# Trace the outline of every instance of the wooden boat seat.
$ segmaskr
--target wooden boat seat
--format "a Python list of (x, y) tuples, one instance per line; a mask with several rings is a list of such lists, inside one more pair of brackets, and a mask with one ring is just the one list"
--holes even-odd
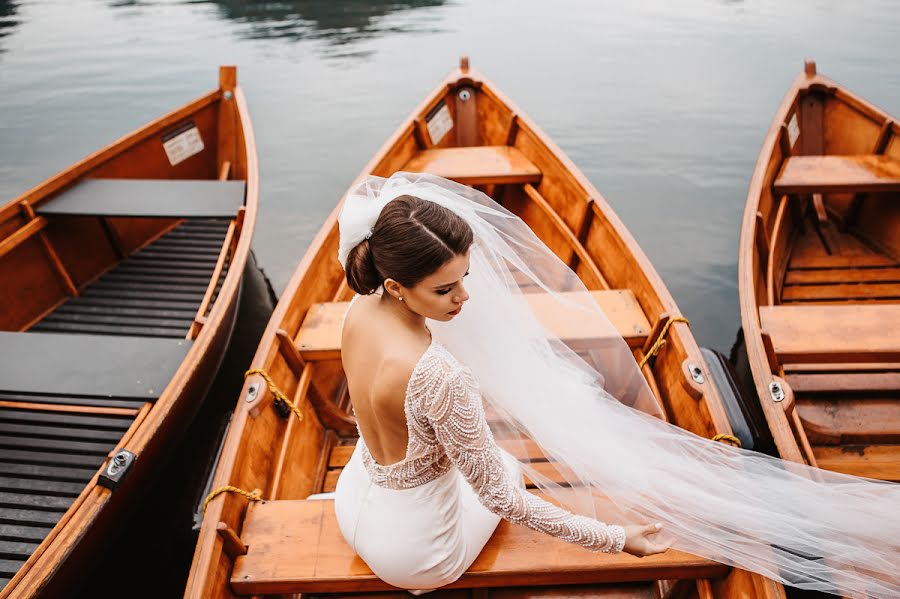
[(524, 183), (539, 183), (542, 174), (539, 168), (534, 164), (519, 150), (510, 146), (473, 146), (457, 148), (437, 148), (424, 150), (417, 153), (401, 170), (413, 172), (425, 172), (441, 176), (468, 185)]
[(85, 179), (36, 208), (36, 213), (40, 215), (65, 215), (130, 217), (217, 218), (234, 217), (243, 204), (246, 185), (244, 181), (139, 179), (97, 179)]
[[(183, 361), (191, 345), (191, 340), (137, 337), (23, 332), (0, 332), (0, 353), (5, 357), (0, 363), (0, 398), (32, 402), (89, 405), (106, 405), (123, 406), (122, 399), (142, 403), (158, 399)], [(80, 398), (92, 398), (96, 401), (85, 404)]]
[[(294, 341), (304, 359), (311, 360), (339, 359), (343, 316), (349, 302), (330, 302), (311, 305)], [(590, 293), (631, 348), (642, 346), (649, 332), (650, 324), (631, 290), (603, 290)], [(579, 344), (604, 335), (603, 330), (590, 330), (574, 315), (569, 317), (551, 305), (552, 300), (544, 293), (523, 294), (535, 310), (545, 326), (563, 339), (574, 349), (579, 349)]]
[(796, 399), (796, 407), (810, 441), (814, 444), (833, 445), (842, 444), (900, 442), (900, 401), (895, 397), (877, 397), (849, 398), (844, 397), (828, 398), (816, 396)]
[[(261, 595), (318, 592), (382, 591), (395, 589), (376, 577), (345, 541), (339, 529), (332, 500), (278, 500), (257, 502), (248, 506), (240, 539), (248, 552), (236, 558), (231, 580), (233, 592), (243, 595)], [(577, 546), (502, 520), (490, 540), (467, 572), (448, 587), (484, 587), (518, 585), (544, 585), (571, 582), (592, 583), (716, 577), (725, 575), (730, 568), (716, 562), (674, 550), (638, 559), (626, 553), (609, 555), (592, 553)]]
[(900, 304), (842, 305), (792, 305), (763, 306), (759, 308), (761, 330), (769, 335), (775, 353), (781, 363), (796, 363), (897, 362), (900, 357)]
[(818, 446), (813, 448), (818, 467), (856, 476), (860, 476), (889, 481), (900, 482), (900, 445), (894, 444), (871, 444), (869, 445), (841, 446)]
[(900, 192), (900, 160), (882, 155), (863, 155), (797, 156), (786, 158), (774, 183), (775, 194), (851, 193), (868, 192)]
[(785, 379), (795, 394), (848, 393), (888, 393), (900, 389), (900, 369), (897, 365), (888, 363), (866, 365), (865, 370), (858, 371), (846, 370), (844, 364), (839, 365), (826, 365), (829, 370), (816, 372), (799, 371), (785, 372)]

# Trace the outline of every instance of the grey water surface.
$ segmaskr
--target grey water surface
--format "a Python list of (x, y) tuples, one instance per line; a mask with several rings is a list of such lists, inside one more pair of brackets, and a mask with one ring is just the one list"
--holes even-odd
[(900, 115), (900, 10), (892, 0), (647, 1), (643, 2), (495, 0), (343, 1), (133, 0), (0, 0), (0, 199), (10, 199), (88, 153), (216, 86), (218, 64), (236, 64), (255, 128), (261, 167), (261, 211), (253, 247), (279, 293), (317, 230), (355, 175), (408, 113), (465, 54), (554, 139), (607, 198), (657, 268), (703, 344), (727, 350), (739, 325), (736, 279), (738, 233), (748, 180), (772, 115), (805, 56), (816, 58), (823, 72), (894, 115)]

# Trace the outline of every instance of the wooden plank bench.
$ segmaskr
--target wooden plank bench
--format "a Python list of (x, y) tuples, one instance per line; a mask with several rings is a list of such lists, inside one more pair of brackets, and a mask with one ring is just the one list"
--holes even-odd
[(458, 148), (441, 148), (424, 150), (417, 153), (401, 170), (413, 172), (425, 172), (441, 176), (468, 185), (524, 183), (539, 183), (542, 171), (519, 150), (510, 146), (473, 146)]
[[(233, 592), (243, 595), (263, 595), (308, 592), (350, 592), (394, 590), (391, 586), (378, 579), (345, 541), (339, 529), (332, 500), (279, 500), (257, 502), (248, 506), (240, 541), (247, 547), (247, 553), (236, 558), (231, 580)], [(720, 577), (728, 573), (728, 566), (675, 550), (642, 558), (623, 553), (610, 555), (592, 553), (577, 546), (515, 524), (502, 520), (484, 549), (466, 573), (448, 587), (482, 587), (571, 583), (600, 583), (667, 579)]]
[(813, 447), (818, 467), (856, 476), (873, 478), (890, 481), (900, 482), (900, 445), (885, 445), (829, 446)]
[(900, 387), (900, 371), (890, 368), (891, 365), (881, 363), (866, 371), (856, 372), (845, 370), (843, 364), (838, 367), (831, 365), (831, 370), (824, 372), (785, 372), (785, 379), (796, 394), (848, 393), (871, 392), (879, 393), (896, 392)]
[[(0, 363), (0, 396), (6, 397), (10, 394), (20, 394), (24, 396), (76, 398), (82, 396), (116, 399), (127, 398), (148, 401), (158, 399), (183, 361), (191, 345), (190, 340), (160, 338), (21, 332), (0, 332), (0, 352), (4, 356)], [(71, 400), (50, 403), (72, 403)], [(116, 401), (109, 405), (122, 405)]]
[(796, 407), (810, 443), (826, 445), (875, 443), (900, 443), (900, 404), (895, 397), (833, 398), (825, 398), (820, 396), (811, 398), (797, 398)]
[(63, 215), (129, 217), (188, 218), (217, 218), (234, 217), (244, 202), (246, 183), (240, 181), (144, 179), (96, 179), (83, 180), (35, 209), (38, 215)]
[[(308, 360), (339, 359), (343, 316), (349, 302), (331, 302), (311, 305), (295, 340), (295, 344), (303, 357)], [(631, 290), (605, 290), (589, 292), (631, 348), (642, 346), (650, 330), (650, 324)], [(590, 329), (575, 316), (570, 316), (556, 309), (560, 305), (545, 293), (523, 294), (537, 313), (543, 324), (575, 349), (579, 348), (579, 342), (584, 342), (604, 335), (605, 331)]]
[(761, 330), (770, 336), (773, 348), (781, 363), (895, 362), (900, 360), (900, 304), (886, 304), (858, 305), (784, 305), (759, 307)]
[(774, 183), (775, 195), (788, 194), (884, 192), (900, 192), (900, 161), (880, 154), (861, 155), (793, 156), (785, 160)]

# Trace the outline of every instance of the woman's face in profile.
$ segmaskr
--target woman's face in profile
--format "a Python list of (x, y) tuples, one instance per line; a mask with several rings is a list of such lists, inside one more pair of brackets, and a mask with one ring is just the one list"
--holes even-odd
[(470, 298), (465, 288), (463, 279), (468, 272), (469, 264), (469, 254), (455, 256), (433, 273), (427, 276), (415, 286), (411, 288), (404, 288), (402, 294), (403, 300), (411, 310), (427, 318), (440, 321), (450, 321), (463, 309), (463, 304)]

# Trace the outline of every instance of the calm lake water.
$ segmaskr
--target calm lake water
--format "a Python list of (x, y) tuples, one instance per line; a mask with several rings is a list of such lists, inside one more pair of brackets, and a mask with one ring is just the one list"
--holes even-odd
[(807, 55), (816, 58), (821, 71), (893, 114), (900, 115), (900, 11), (895, 0), (833, 1), (655, 1), (638, 3), (585, 1), (306, 1), (0, 0), (0, 199), (12, 197), (99, 147), (216, 86), (218, 64), (236, 64), (256, 132), (261, 168), (261, 211), (253, 247), (279, 294), (316, 231), (359, 170), (408, 113), (465, 54), (554, 139), (607, 198), (656, 266), (703, 344), (727, 350), (739, 325), (736, 274), (738, 232), (749, 176), (776, 107)]

